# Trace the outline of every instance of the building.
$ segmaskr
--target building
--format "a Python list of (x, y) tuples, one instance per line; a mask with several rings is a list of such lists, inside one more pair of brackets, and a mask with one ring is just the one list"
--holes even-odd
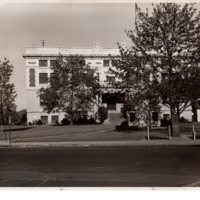
[[(26, 87), (27, 109), (27, 116), (28, 122), (32, 122), (36, 120), (40, 119), (46, 124), (50, 124), (55, 123), (56, 120), (61, 121), (64, 117), (65, 113), (51, 113), (49, 114), (44, 112), (40, 105), (40, 97), (38, 96), (38, 92), (39, 88), (48, 86), (48, 80), (52, 72), (50, 68), (54, 63), (59, 54), (64, 56), (75, 55), (82, 55), (85, 59), (85, 63), (89, 65), (96, 70), (96, 72), (99, 77), (102, 92), (101, 103), (105, 105), (108, 110), (109, 116), (105, 123), (119, 124), (123, 119), (121, 115), (121, 109), (122, 109), (125, 97), (125, 93), (119, 89), (114, 88), (110, 85), (110, 81), (116, 81), (116, 77), (108, 69), (114, 67), (115, 60), (119, 54), (119, 49), (109, 48), (101, 48), (99, 43), (95, 42), (92, 48), (70, 48), (40, 47), (34, 47), (26, 48), (25, 54), (22, 56), (25, 58), (26, 70)], [(170, 118), (170, 112), (168, 108), (162, 105), (161, 114), (154, 117), (157, 122), (162, 118), (166, 119)], [(189, 108), (181, 115), (190, 121), (192, 120), (192, 115), (191, 108)], [(94, 106), (93, 110), (90, 112), (94, 114), (98, 109)]]

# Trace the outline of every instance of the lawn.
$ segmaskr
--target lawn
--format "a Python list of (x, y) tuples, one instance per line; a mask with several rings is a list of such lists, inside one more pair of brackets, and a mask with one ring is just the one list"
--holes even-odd
[[(12, 141), (15, 142), (53, 142), (76, 141), (117, 141), (121, 140), (125, 141), (130, 140), (141, 140), (146, 139), (147, 133), (146, 131), (119, 132), (115, 131), (115, 125), (70, 125), (68, 126), (44, 126), (22, 127), (13, 127), (12, 136)], [(167, 130), (151, 130), (150, 133), (151, 139), (168, 139), (168, 134)], [(191, 138), (192, 134), (192, 122), (187, 124), (181, 124), (181, 128), (182, 134), (186, 135)], [(4, 140), (4, 134), (0, 133), (0, 140)]]
[[(74, 141), (103, 141), (108, 140), (106, 141), (115, 140), (131, 140), (129, 139), (133, 138), (136, 140), (140, 140), (145, 138), (145, 136), (144, 132), (134, 132), (130, 133), (124, 132), (118, 132), (114, 130), (116, 126), (112, 125), (71, 125), (67, 126), (40, 126), (30, 127), (29, 129), (17, 131), (12, 131), (12, 141), (15, 142), (53, 142)], [(0, 140), (4, 138), (4, 135), (1, 134)]]

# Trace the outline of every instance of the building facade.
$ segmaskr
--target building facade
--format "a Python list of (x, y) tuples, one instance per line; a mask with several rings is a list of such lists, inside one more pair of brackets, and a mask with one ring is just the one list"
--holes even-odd
[[(101, 48), (98, 42), (95, 42), (92, 48), (72, 48), (38, 47), (34, 47), (26, 48), (25, 53), (23, 56), (25, 58), (26, 72), (26, 88), (27, 110), (27, 116), (28, 122), (32, 122), (36, 120), (41, 119), (44, 124), (54, 124), (57, 120), (60, 121), (64, 118), (65, 113), (45, 113), (40, 105), (40, 98), (38, 94), (38, 90), (42, 87), (47, 87), (49, 83), (49, 79), (52, 72), (50, 68), (54, 63), (56, 59), (61, 53), (62, 56), (77, 55), (82, 55), (85, 59), (85, 64), (95, 69), (101, 86), (102, 95), (99, 102), (107, 107), (109, 115), (105, 123), (118, 124), (123, 120), (121, 112), (125, 98), (125, 94), (122, 90), (114, 88), (110, 85), (110, 82), (117, 81), (115, 76), (110, 72), (109, 68), (114, 68), (114, 64), (116, 60), (120, 53), (119, 49), (111, 48)], [(170, 118), (170, 112), (168, 108), (162, 105), (161, 112), (159, 115), (154, 118), (158, 121), (162, 118), (166, 119)], [(182, 115), (186, 119), (190, 121), (192, 120), (192, 115), (191, 108), (187, 108)], [(92, 116), (97, 111), (97, 107), (96, 106), (90, 111)]]

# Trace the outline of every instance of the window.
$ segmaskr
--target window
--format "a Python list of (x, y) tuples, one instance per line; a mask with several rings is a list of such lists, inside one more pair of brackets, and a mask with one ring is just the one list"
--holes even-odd
[(108, 67), (109, 65), (109, 60), (103, 60), (103, 66)]
[(42, 84), (48, 83), (48, 74), (46, 73), (39, 73), (39, 83)]
[(44, 67), (48, 66), (47, 65), (47, 60), (39, 60), (39, 66)]
[(56, 60), (50, 60), (50, 66), (55, 66), (56, 64)]
[(30, 69), (29, 72), (29, 87), (35, 87), (35, 69)]
[(114, 60), (113, 58), (112, 62), (112, 66), (116, 66), (117, 64), (117, 60)]
[(48, 116), (41, 116), (41, 120), (44, 125), (47, 124), (48, 124)]
[(51, 72), (53, 73), (50, 73), (50, 79), (54, 77), (52, 76), (55, 76), (55, 73)]
[(109, 84), (111, 84), (115, 82), (115, 77), (113, 76), (108, 76), (107, 75), (106, 80), (108, 83)]
[(52, 124), (56, 124), (58, 121), (58, 115), (55, 115), (51, 117), (51, 122)]

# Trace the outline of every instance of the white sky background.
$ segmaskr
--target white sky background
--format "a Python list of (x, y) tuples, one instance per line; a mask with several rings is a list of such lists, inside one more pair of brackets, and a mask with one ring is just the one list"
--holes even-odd
[[(66, 47), (91, 47), (95, 41), (98, 41), (102, 47), (117, 47), (117, 42), (130, 42), (123, 30), (129, 30), (134, 28), (134, 3), (105, 3), (91, 4), (53, 3), (19, 3), (8, 3), (4, 1), (0, 1), (0, 60), (6, 57), (10, 60), (14, 67), (14, 71), (12, 81), (15, 85), (18, 96), (16, 102), (18, 110), (26, 108), (25, 85), (25, 61), (22, 56), (26, 47), (35, 46), (40, 46), (43, 38), (45, 41), (45, 46)], [(138, 4), (138, 7), (150, 7), (151, 4), (143, 3)], [(10, 2), (15, 2), (15, 0), (10, 0)], [(56, 2), (55, 0), (50, 2)]]

